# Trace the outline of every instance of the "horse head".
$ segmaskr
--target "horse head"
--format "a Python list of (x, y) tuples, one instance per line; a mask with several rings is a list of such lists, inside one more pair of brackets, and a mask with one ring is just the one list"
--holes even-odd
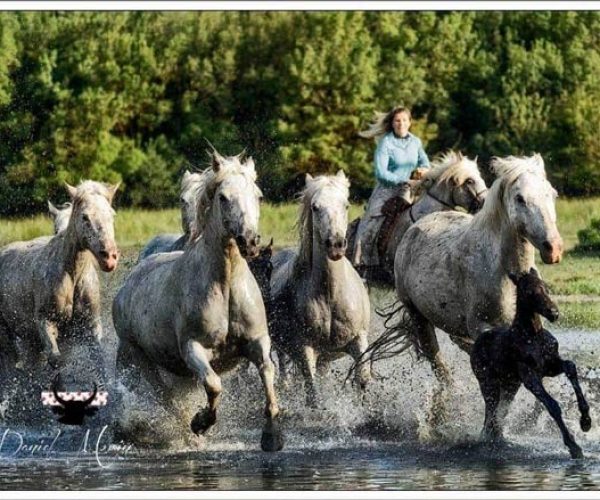
[(215, 176), (213, 182), (214, 191), (212, 207), (219, 213), (213, 215), (221, 222), (221, 230), (227, 238), (234, 240), (243, 257), (256, 257), (259, 252), (260, 237), (258, 229), (260, 209), (259, 204), (262, 194), (255, 182), (256, 178), (255, 164), (251, 156), (242, 162), (242, 154), (231, 157), (224, 157), (214, 150), (213, 155), (212, 171)]
[[(319, 246), (323, 245), (330, 260), (336, 261), (344, 257), (347, 247), (346, 230), (348, 221), (349, 195), (349, 181), (341, 169), (335, 176), (319, 176), (314, 178), (308, 173), (306, 177), (306, 185), (302, 195), (303, 204), (301, 218), (306, 231), (312, 231), (311, 239)], [(310, 236), (303, 235), (303, 239)]]
[(517, 311), (528, 311), (539, 314), (553, 322), (557, 320), (559, 316), (559, 312), (558, 307), (551, 297), (544, 282), (535, 268), (532, 267), (529, 271), (516, 275), (510, 272), (509, 277), (515, 285), (517, 289)]
[(492, 163), (493, 170), (501, 176), (501, 190), (506, 213), (513, 228), (539, 250), (544, 263), (551, 264), (560, 262), (563, 251), (563, 242), (557, 227), (556, 220), (555, 200), (557, 196), (557, 192), (547, 180), (542, 157), (537, 153), (531, 157), (517, 158), (519, 157), (495, 158)]
[(450, 151), (432, 163), (432, 168), (424, 174), (417, 189), (425, 189), (428, 194), (450, 208), (461, 207), (473, 214), (483, 206), (487, 191), (487, 187), (478, 169), (476, 159), (472, 160), (458, 152)]
[(197, 187), (202, 181), (201, 173), (193, 172), (186, 170), (182, 178), (180, 196), (180, 203), (183, 232), (188, 235), (192, 233), (192, 229), (196, 218), (197, 210), (197, 204), (196, 191)]
[(50, 215), (53, 220), (54, 228), (54, 235), (64, 230), (68, 225), (71, 216), (72, 210), (72, 203), (68, 202), (58, 207), (54, 205), (48, 200), (48, 207)]
[(76, 187), (67, 184), (67, 188), (73, 203), (72, 214), (69, 224), (73, 226), (75, 237), (80, 247), (89, 250), (94, 256), (103, 271), (110, 272), (116, 269), (119, 256), (114, 234), (114, 211), (111, 204), (119, 184), (112, 186), (88, 180), (81, 183)]

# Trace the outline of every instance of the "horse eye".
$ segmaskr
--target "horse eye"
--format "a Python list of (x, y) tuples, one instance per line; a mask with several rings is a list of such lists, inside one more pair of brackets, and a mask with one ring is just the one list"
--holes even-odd
[(90, 219), (88, 215), (84, 213), (83, 215), (82, 213), (82, 219), (85, 223), (89, 223), (90, 221)]
[(516, 198), (517, 203), (521, 204), (525, 204), (525, 200), (523, 196), (521, 194), (517, 194), (515, 200)]
[(224, 194), (220, 193), (219, 196), (219, 200), (222, 202), (227, 202), (228, 200), (226, 196)]
[(474, 184), (474, 180), (471, 178), (470, 178), (466, 180), (466, 184), (470, 185)]
[(320, 209), (316, 206), (318, 205), (312, 205), (312, 207), (311, 207), (313, 211), (317, 211)]

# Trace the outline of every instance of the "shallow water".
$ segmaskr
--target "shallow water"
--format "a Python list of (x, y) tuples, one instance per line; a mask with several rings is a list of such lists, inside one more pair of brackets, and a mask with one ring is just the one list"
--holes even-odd
[[(575, 398), (564, 377), (546, 380), (547, 390), (560, 402), (567, 425), (585, 452), (585, 460), (570, 460), (556, 427), (547, 414), (536, 406), (532, 396), (522, 389), (511, 407), (505, 433), (509, 443), (496, 450), (477, 443), (483, 420), (483, 403), (466, 355), (457, 349), (441, 332), (438, 336), (456, 384), (449, 398), (450, 421), (434, 435), (428, 427), (426, 415), (435, 383), (429, 366), (408, 354), (375, 365), (379, 378), (372, 382), (363, 403), (350, 385), (341, 385), (350, 363), (345, 359), (334, 363), (320, 385), (324, 410), (307, 410), (300, 383), (278, 390), (283, 411), (282, 424), (286, 445), (281, 453), (262, 453), (259, 448), (264, 398), (257, 372), (253, 367), (243, 367), (224, 377), (224, 394), (216, 426), (205, 436), (197, 438), (189, 431), (189, 419), (205, 399), (198, 387), (178, 398), (182, 402), (175, 418), (147, 399), (126, 393), (126, 409), (120, 423), (130, 431), (124, 433), (127, 444), (115, 436), (110, 405), (80, 428), (63, 426), (50, 419), (39, 427), (0, 421), (0, 489), (12, 490), (35, 489), (190, 489), (205, 490), (316, 489), (394, 490), (401, 489), (447, 490), (482, 489), (600, 489), (600, 434), (596, 410), (600, 395), (600, 331), (556, 331), (563, 356), (577, 361), (584, 391), (590, 403), (593, 426), (589, 433), (580, 432)], [(17, 415), (20, 398), (16, 396), (0, 403), (0, 415)], [(373, 318), (373, 331), (382, 331), (378, 317)], [(100, 436), (105, 422), (108, 429)]]

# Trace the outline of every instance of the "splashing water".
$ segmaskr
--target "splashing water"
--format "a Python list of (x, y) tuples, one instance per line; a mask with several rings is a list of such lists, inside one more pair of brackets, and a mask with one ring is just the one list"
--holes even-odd
[[(152, 389), (140, 381), (136, 393), (129, 392), (109, 370), (109, 406), (82, 429), (62, 426), (50, 415), (34, 427), (18, 418), (23, 403), (17, 391), (8, 392), (0, 403), (0, 431), (19, 432), (26, 443), (48, 443), (60, 428), (60, 442), (49, 453), (25, 452), (14, 454), (16, 436), (0, 445), (0, 480), (6, 489), (46, 488), (46, 478), (53, 477), (52, 487), (125, 489), (129, 488), (276, 489), (375, 489), (596, 488), (600, 486), (600, 431), (595, 410), (600, 394), (600, 367), (596, 361), (600, 340), (594, 333), (581, 331), (555, 331), (563, 356), (577, 362), (584, 391), (592, 409), (593, 428), (586, 435), (580, 431), (577, 403), (565, 376), (545, 380), (545, 387), (561, 405), (566, 424), (587, 456), (584, 462), (570, 460), (553, 420), (528, 391), (520, 389), (506, 420), (505, 434), (509, 444), (495, 450), (477, 441), (483, 422), (484, 405), (467, 356), (439, 332), (441, 350), (455, 382), (448, 398), (450, 420), (436, 433), (431, 433), (426, 420), (436, 382), (427, 361), (418, 361), (411, 351), (373, 366), (380, 378), (372, 380), (363, 399), (350, 384), (341, 384), (352, 361), (345, 357), (331, 364), (326, 374), (318, 381), (323, 409), (307, 409), (301, 377), (296, 373), (288, 387), (277, 384), (286, 446), (281, 453), (269, 454), (260, 451), (260, 439), (263, 422), (264, 392), (256, 368), (243, 362), (237, 370), (223, 376), (223, 396), (216, 426), (204, 436), (195, 437), (189, 427), (193, 414), (207, 402), (202, 387), (171, 376), (164, 377), (174, 396), (174, 408), (164, 408), (152, 394)], [(112, 328), (106, 331), (108, 366), (114, 366), (116, 340)], [(90, 452), (104, 425), (109, 425), (103, 439), (100, 464)], [(384, 330), (379, 317), (372, 313), (372, 339)], [(393, 296), (375, 293), (374, 308), (389, 302)], [(82, 452), (82, 436), (91, 428), (89, 448)], [(103, 466), (103, 474), (93, 472)], [(103, 325), (112, 325), (107, 317)]]

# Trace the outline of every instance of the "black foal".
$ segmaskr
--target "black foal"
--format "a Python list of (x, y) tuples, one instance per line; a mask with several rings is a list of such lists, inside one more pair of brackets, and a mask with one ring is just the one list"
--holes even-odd
[(561, 415), (560, 405), (547, 393), (542, 383), (543, 377), (553, 377), (563, 373), (567, 376), (574, 390), (581, 415), (580, 426), (584, 432), (590, 429), (589, 407), (579, 384), (575, 364), (571, 361), (561, 359), (558, 352), (558, 343), (555, 337), (542, 326), (540, 315), (553, 322), (558, 318), (558, 308), (549, 295), (544, 283), (535, 269), (531, 268), (529, 272), (519, 276), (509, 275), (517, 288), (517, 309), (515, 318), (510, 326), (499, 327), (483, 332), (474, 344), (471, 354), (471, 366), (478, 380), (486, 406), (484, 427), (482, 431), (482, 439), (494, 441), (502, 439), (502, 422), (517, 391), (522, 384), (544, 405), (559, 427), (565, 444), (568, 448), (572, 458), (582, 458), (583, 454), (566, 427)]

